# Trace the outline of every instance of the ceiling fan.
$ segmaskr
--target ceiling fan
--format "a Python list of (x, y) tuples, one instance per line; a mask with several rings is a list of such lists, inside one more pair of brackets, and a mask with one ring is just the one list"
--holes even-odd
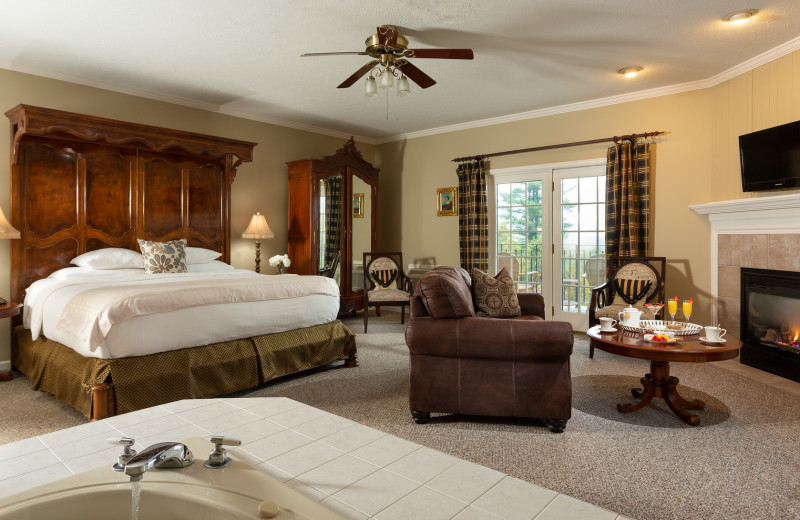
[(377, 67), (376, 75), (381, 77), (381, 87), (392, 87), (393, 79), (399, 75), (398, 94), (403, 95), (408, 94), (408, 83), (405, 76), (424, 89), (432, 86), (437, 82), (410, 62), (409, 58), (463, 59), (470, 60), (474, 58), (473, 51), (469, 49), (409, 49), (407, 39), (399, 33), (396, 27), (392, 25), (382, 25), (377, 28), (377, 32), (365, 40), (366, 48), (363, 52), (331, 52), (302, 54), (300, 57), (338, 55), (365, 55), (375, 58), (359, 69), (337, 87), (346, 88), (351, 86), (358, 80), (369, 72), (370, 76), (367, 81), (367, 95), (377, 94), (375, 82), (371, 72)]

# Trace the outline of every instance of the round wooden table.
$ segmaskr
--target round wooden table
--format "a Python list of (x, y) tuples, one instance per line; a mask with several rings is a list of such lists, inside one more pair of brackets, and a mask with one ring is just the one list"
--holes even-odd
[[(16, 316), (20, 314), (22, 309), (22, 304), (18, 302), (6, 302), (0, 306), (0, 319), (10, 317)], [(13, 375), (11, 371), (9, 371), (4, 373), (0, 373), (0, 381), (7, 381), (13, 379)]]
[(630, 403), (621, 403), (617, 405), (617, 410), (623, 413), (636, 411), (644, 407), (655, 397), (663, 398), (671, 410), (681, 419), (691, 425), (700, 424), (700, 417), (687, 411), (703, 409), (705, 404), (701, 399), (687, 400), (677, 392), (678, 378), (669, 375), (669, 362), (682, 362), (703, 363), (734, 358), (742, 346), (741, 340), (729, 333), (724, 336), (725, 343), (715, 344), (707, 344), (700, 341), (698, 335), (677, 336), (678, 342), (663, 344), (644, 341), (639, 333), (627, 332), (620, 329), (614, 332), (601, 332), (598, 325), (586, 331), (592, 347), (614, 354), (630, 357), (650, 360), (650, 371), (641, 380), (644, 389), (633, 388), (632, 394), (636, 400)]

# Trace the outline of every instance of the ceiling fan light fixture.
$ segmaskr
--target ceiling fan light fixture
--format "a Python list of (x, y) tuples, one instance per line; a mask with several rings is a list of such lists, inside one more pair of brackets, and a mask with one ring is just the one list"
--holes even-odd
[(409, 82), (405, 75), (403, 75), (398, 79), (397, 94), (400, 97), (404, 97), (410, 95), (410, 89)]
[(394, 87), (394, 78), (391, 69), (386, 68), (381, 75), (381, 80), (380, 85), (382, 89), (386, 89)]
[(744, 9), (732, 12), (722, 18), (723, 22), (728, 22), (734, 24), (740, 24), (745, 23), (751, 20), (759, 11), (755, 9)]
[(374, 97), (378, 95), (377, 84), (375, 78), (371, 75), (366, 79), (365, 90), (365, 97)]
[(643, 71), (643, 67), (639, 66), (630, 66), (621, 69), (617, 71), (619, 74), (623, 75), (628, 78), (631, 78), (636, 76)]

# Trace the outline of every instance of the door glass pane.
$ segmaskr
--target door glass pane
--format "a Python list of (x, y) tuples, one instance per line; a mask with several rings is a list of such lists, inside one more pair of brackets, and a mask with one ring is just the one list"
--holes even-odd
[(502, 183), (496, 185), (497, 253), (510, 253), (498, 258), (495, 266), (495, 272), (504, 267), (508, 268), (517, 285), (517, 290), (521, 292), (538, 292), (541, 287), (542, 243), (542, 228), (543, 224), (542, 205), (542, 181), (528, 181), (524, 182)]

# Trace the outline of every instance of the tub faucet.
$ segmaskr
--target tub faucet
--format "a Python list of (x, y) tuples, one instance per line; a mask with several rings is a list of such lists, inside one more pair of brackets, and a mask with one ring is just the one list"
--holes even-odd
[(190, 465), (194, 462), (194, 457), (192, 452), (186, 445), (176, 442), (165, 442), (152, 445), (133, 457), (124, 465), (124, 473), (130, 477), (131, 482), (140, 481), (145, 472), (153, 467), (164, 468), (169, 468), (186, 467)]

